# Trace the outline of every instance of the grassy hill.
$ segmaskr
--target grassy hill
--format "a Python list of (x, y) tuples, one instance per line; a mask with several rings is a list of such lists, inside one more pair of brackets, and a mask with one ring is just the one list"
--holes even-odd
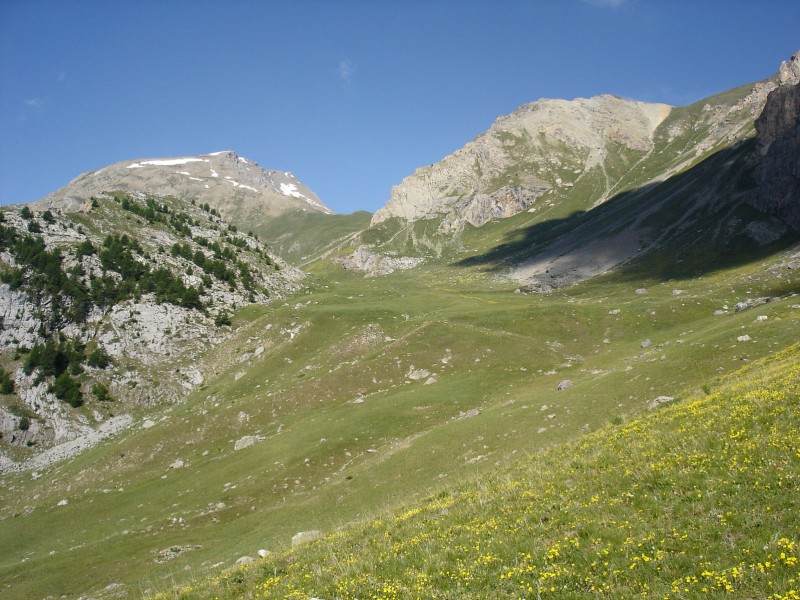
[(720, 389), (626, 423), (607, 426), (576, 441), (519, 459), (512, 467), (466, 481), (452, 489), (331, 534), (311, 544), (159, 594), (154, 598), (569, 598), (612, 597), (692, 598), (710, 596), (786, 599), (800, 598), (800, 362), (800, 345), (794, 345), (769, 358), (752, 363), (727, 376)]
[(302, 266), (312, 262), (327, 252), (350, 245), (350, 237), (369, 226), (371, 213), (360, 211), (349, 214), (339, 214), (331, 215), (315, 212), (290, 211), (266, 220), (260, 224), (252, 226), (255, 233), (270, 241), (271, 248), (284, 259), (297, 266)]
[[(787, 254), (687, 279), (667, 281), (638, 272), (613, 274), (546, 295), (518, 293), (509, 285), (488, 283), (479, 267), (432, 266), (379, 279), (364, 279), (323, 262), (314, 264), (305, 292), (269, 306), (251, 305), (234, 315), (232, 339), (196, 358), (207, 382), (180, 405), (155, 407), (126, 432), (73, 459), (38, 473), (6, 474), (0, 481), (0, 577), (6, 597), (76, 596), (88, 593), (137, 597), (224, 567), (262, 547), (275, 551), (287, 548), (295, 532), (317, 529), (327, 533), (349, 523), (361, 522), (393, 506), (412, 506), (540, 451), (574, 441), (614, 423), (625, 423), (648, 412), (648, 405), (659, 396), (672, 396), (678, 402), (718, 388), (720, 376), (795, 344), (800, 312), (788, 291), (799, 289), (798, 271), (786, 268)], [(732, 307), (747, 298), (775, 298), (771, 302), (737, 312)], [(573, 386), (558, 392), (558, 384), (567, 379)]]

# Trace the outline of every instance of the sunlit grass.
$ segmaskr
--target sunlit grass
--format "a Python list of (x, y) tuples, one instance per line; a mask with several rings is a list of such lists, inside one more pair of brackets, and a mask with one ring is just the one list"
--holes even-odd
[(516, 598), (644, 597), (685, 598), (719, 595), (734, 598), (800, 598), (800, 496), (800, 344), (772, 357), (748, 366), (733, 374), (717, 392), (596, 433), (533, 456), (495, 474), (470, 481), (457, 488), (366, 523), (338, 531), (311, 545), (271, 556), (255, 565), (229, 570), (220, 575), (159, 594), (155, 598)]

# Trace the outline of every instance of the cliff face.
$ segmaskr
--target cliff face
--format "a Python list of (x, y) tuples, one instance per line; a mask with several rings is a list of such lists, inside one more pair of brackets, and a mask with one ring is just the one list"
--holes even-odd
[(754, 175), (759, 186), (750, 203), (757, 209), (776, 216), (800, 232), (800, 83), (782, 85), (770, 93), (764, 110), (755, 123), (760, 157)]

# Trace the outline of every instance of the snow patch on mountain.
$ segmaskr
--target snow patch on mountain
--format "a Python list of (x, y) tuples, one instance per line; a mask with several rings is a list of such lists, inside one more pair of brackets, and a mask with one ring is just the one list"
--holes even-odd
[[(297, 185), (293, 184), (280, 183), (280, 190), (283, 195), (290, 196), (298, 198), (305, 198), (305, 196), (297, 190)], [(287, 176), (291, 176), (288, 173)]]
[(257, 189), (247, 185), (234, 181), (231, 177), (227, 176), (226, 175), (225, 179), (230, 182), (233, 186), (250, 190), (254, 192), (255, 192), (259, 191)]
[(174, 166), (181, 165), (193, 162), (211, 162), (207, 159), (205, 159), (191, 157), (181, 158), (158, 160), (143, 161), (139, 163), (133, 163), (126, 168), (141, 168), (146, 165), (153, 166)]

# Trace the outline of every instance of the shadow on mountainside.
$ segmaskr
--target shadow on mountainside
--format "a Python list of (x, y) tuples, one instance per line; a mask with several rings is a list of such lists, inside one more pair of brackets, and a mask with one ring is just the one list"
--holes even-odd
[(487, 252), (452, 263), (454, 267), (483, 267), (484, 272), (509, 272), (519, 280), (559, 286), (600, 274), (620, 264), (619, 275), (632, 279), (683, 279), (759, 260), (800, 241), (800, 234), (776, 219), (753, 208), (745, 201), (757, 187), (752, 177), (754, 142), (750, 140), (736, 147), (718, 151), (691, 168), (660, 182), (650, 183), (633, 190), (621, 193), (589, 211), (577, 211), (565, 218), (547, 220), (508, 233), (505, 240)]

